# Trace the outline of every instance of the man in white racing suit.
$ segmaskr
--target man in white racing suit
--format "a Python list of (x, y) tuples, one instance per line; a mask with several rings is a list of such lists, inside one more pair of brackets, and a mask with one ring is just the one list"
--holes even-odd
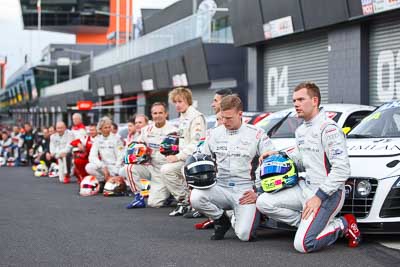
[(106, 182), (112, 177), (118, 175), (119, 171), (122, 166), (122, 160), (124, 153), (124, 147), (123, 142), (120, 138), (115, 135), (111, 134), (111, 129), (112, 121), (107, 117), (103, 117), (99, 122), (97, 128), (100, 134), (95, 138), (90, 151), (89, 158), (89, 162), (85, 168), (89, 175), (94, 175), (99, 181)]
[(145, 207), (144, 197), (140, 195), (140, 178), (151, 180), (150, 193), (149, 191), (148, 206), (158, 208), (162, 206), (167, 198), (170, 196), (170, 192), (167, 188), (161, 176), (160, 167), (166, 163), (166, 157), (160, 153), (160, 144), (167, 135), (174, 132), (177, 132), (178, 129), (167, 121), (168, 114), (166, 104), (161, 102), (155, 102), (151, 108), (151, 114), (154, 124), (146, 126), (141, 129), (141, 133), (137, 139), (140, 142), (144, 142), (151, 151), (151, 162), (145, 165), (133, 164), (127, 164), (120, 170), (120, 175), (126, 177), (130, 186), (131, 190), (134, 194), (134, 199), (126, 207), (127, 209), (136, 208), (141, 208)]
[[(276, 193), (262, 193), (257, 200), (257, 207), (260, 212), (275, 220), (286, 223), (292, 226), (298, 227), (294, 242), (295, 249), (300, 252), (305, 253), (319, 250), (334, 243), (342, 232), (349, 238), (349, 246), (353, 247), (358, 245), (360, 233), (353, 215), (349, 214), (339, 218), (334, 218), (342, 208), (345, 196), (344, 185), (350, 174), (350, 167), (344, 134), (338, 125), (327, 117), (323, 109), (319, 110), (320, 98), (320, 90), (314, 83), (306, 82), (298, 85), (295, 89), (293, 95), (294, 106), (299, 117), (304, 119), (304, 123), (296, 130), (296, 147), (287, 151), (288, 156), (293, 159), (298, 167), (305, 170), (305, 179), (300, 179), (299, 184)], [(264, 153), (263, 158), (277, 152), (272, 151)]]
[(192, 207), (214, 220), (214, 234), (210, 239), (217, 240), (223, 239), (225, 234), (230, 229), (231, 221), (223, 210), (233, 210), (234, 218), (232, 225), (238, 238), (243, 241), (248, 241), (254, 236), (252, 236), (256, 215), (255, 195), (254, 188), (255, 187), (253, 162), (258, 160), (258, 158), (261, 154), (274, 148), (270, 140), (263, 130), (251, 125), (246, 124), (242, 122), (242, 116), (243, 108), (242, 103), (239, 97), (230, 95), (223, 98), (221, 104), (222, 125), (211, 130), (202, 149), (202, 153), (210, 155), (215, 159), (218, 171), (216, 185), (208, 189), (193, 189), (190, 198)]
[(59, 168), (59, 178), (60, 182), (66, 183), (70, 183), (71, 159), (72, 161), (71, 154), (71, 148), (69, 145), (75, 138), (73, 133), (67, 129), (65, 123), (61, 121), (56, 123), (56, 133), (50, 136), (50, 150), (51, 156), (57, 159), (58, 164)]
[(178, 202), (176, 209), (169, 214), (171, 216), (181, 216), (190, 210), (189, 201), (189, 189), (183, 176), (182, 169), (186, 159), (195, 151), (200, 139), (205, 136), (206, 127), (206, 123), (204, 115), (195, 109), (192, 105), (193, 103), (191, 90), (187, 88), (179, 87), (169, 93), (169, 100), (175, 105), (176, 111), (180, 113), (179, 124), (179, 153), (175, 155), (170, 155), (166, 157), (167, 163), (161, 167), (161, 171), (164, 183), (169, 191)]

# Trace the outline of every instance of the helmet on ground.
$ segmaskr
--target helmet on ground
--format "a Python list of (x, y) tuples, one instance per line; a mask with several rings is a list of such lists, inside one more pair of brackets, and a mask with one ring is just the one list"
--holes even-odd
[(110, 178), (105, 184), (103, 194), (105, 196), (123, 196), (126, 194), (127, 188), (124, 178), (121, 176), (117, 176)]
[(0, 166), (5, 166), (6, 164), (6, 159), (4, 157), (0, 157)]
[(90, 196), (98, 194), (100, 186), (99, 182), (95, 176), (90, 175), (85, 177), (84, 178), (80, 184), (80, 190), (79, 194), (82, 196)]
[(59, 168), (58, 164), (54, 163), (53, 162), (50, 166), (48, 173), (48, 175), (50, 178), (54, 178), (59, 176)]
[(7, 160), (7, 166), (11, 167), (15, 166), (15, 159), (13, 157), (9, 157)]
[(292, 187), (297, 184), (298, 180), (298, 176), (297, 169), (293, 161), (287, 155), (281, 154), (276, 154), (268, 157), (263, 160), (260, 166), (260, 172), (261, 186), (264, 192), (272, 193), (277, 192), (285, 188)]
[(195, 153), (189, 157), (186, 161), (184, 168), (184, 172), (186, 180), (188, 185), (194, 188), (201, 189), (206, 189), (211, 187), (215, 185), (216, 181), (216, 177), (217, 169), (215, 163), (211, 157), (211, 156), (199, 153)]
[(141, 189), (140, 194), (144, 197), (148, 197), (149, 195), (150, 185), (150, 181), (146, 179), (140, 179), (140, 185)]
[(125, 164), (142, 164), (147, 162), (150, 160), (151, 150), (142, 142), (137, 142), (133, 141), (127, 148), (126, 153), (124, 159)]
[(34, 173), (34, 176), (38, 177), (42, 177), (47, 176), (48, 172), (48, 169), (46, 165), (44, 164), (40, 164), (36, 166), (36, 169)]
[(177, 133), (175, 132), (168, 134), (162, 141), (160, 145), (160, 153), (166, 156), (171, 155), (175, 155), (179, 153), (179, 137)]

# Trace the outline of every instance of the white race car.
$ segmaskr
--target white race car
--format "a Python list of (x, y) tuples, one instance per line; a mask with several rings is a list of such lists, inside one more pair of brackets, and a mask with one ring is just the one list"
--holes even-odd
[(383, 105), (367, 117), (362, 120), (349, 134), (347, 140), (348, 151), (350, 159), (351, 169), (351, 176), (346, 185), (346, 199), (341, 213), (353, 213), (357, 218), (360, 228), (363, 232), (376, 234), (381, 233), (400, 233), (400, 101), (394, 101)]
[[(271, 139), (275, 147), (279, 150), (294, 146), (295, 144), (295, 131), (302, 122), (302, 119), (297, 118), (297, 114), (294, 108), (290, 108), (273, 113), (254, 125), (263, 128)], [(337, 122), (340, 127), (344, 128), (348, 127), (352, 128), (364, 118), (370, 114), (377, 107), (363, 105), (349, 104), (325, 104), (321, 105), (330, 118)]]

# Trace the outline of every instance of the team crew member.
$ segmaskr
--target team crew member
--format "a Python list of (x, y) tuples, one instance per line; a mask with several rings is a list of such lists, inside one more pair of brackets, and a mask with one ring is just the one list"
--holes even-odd
[(2, 157), (5, 159), (5, 163), (10, 154), (11, 154), (10, 148), (12, 145), (12, 140), (9, 135), (9, 133), (5, 130), (3, 130), (1, 134), (2, 137), (0, 141), (0, 157)]
[(125, 144), (125, 148), (126, 147), (134, 141), (136, 141), (140, 134), (136, 132), (135, 123), (135, 117), (134, 117), (130, 119), (129, 118), (127, 125), (128, 133), (126, 139), (124, 140)]
[(132, 193), (135, 193), (135, 199), (125, 207), (129, 209), (145, 207), (145, 203), (143, 198), (140, 194), (140, 178), (151, 179), (151, 184), (148, 201), (148, 205), (156, 208), (161, 207), (170, 195), (170, 193), (167, 188), (162, 179), (160, 171), (161, 166), (165, 164), (166, 160), (165, 156), (160, 153), (160, 144), (167, 135), (178, 130), (178, 129), (167, 121), (168, 114), (166, 104), (161, 102), (155, 102), (151, 108), (151, 114), (154, 125), (149, 125), (141, 129), (141, 135), (139, 136), (138, 141), (143, 142), (151, 149), (151, 162), (149, 165), (127, 164), (121, 171), (121, 176), (127, 176)]
[[(264, 193), (258, 197), (257, 206), (258, 210), (273, 219), (298, 227), (294, 242), (294, 246), (297, 251), (304, 253), (316, 251), (333, 244), (342, 232), (348, 237), (350, 246), (358, 246), (360, 233), (353, 215), (347, 215), (335, 219), (336, 214), (342, 209), (345, 196), (344, 185), (350, 174), (350, 166), (346, 146), (345, 138), (339, 126), (332, 120), (326, 117), (324, 110), (319, 108), (321, 98), (319, 88), (313, 83), (301, 83), (295, 89), (293, 95), (293, 101), (298, 117), (303, 118), (304, 122), (296, 131), (296, 147), (286, 152), (299, 167), (303, 166), (306, 173), (305, 180), (300, 180), (299, 184), (294, 187), (272, 194)], [(276, 153), (272, 151), (264, 153), (263, 157)]]
[(81, 114), (77, 113), (74, 113), (72, 116), (73, 126), (71, 127), (71, 131), (74, 135), (76, 140), (77, 139), (80, 139), (87, 135), (86, 130), (86, 128), (82, 121), (82, 117)]
[(181, 216), (190, 210), (189, 203), (189, 191), (181, 170), (186, 159), (195, 151), (200, 139), (205, 136), (206, 124), (204, 115), (195, 109), (192, 105), (193, 103), (191, 90), (187, 88), (179, 87), (169, 93), (169, 100), (175, 105), (176, 111), (180, 113), (179, 124), (179, 153), (175, 155), (170, 155), (166, 157), (167, 163), (160, 167), (164, 182), (168, 190), (178, 202), (176, 209), (169, 214), (171, 216)]
[(85, 166), (86, 172), (90, 175), (94, 175), (99, 181), (106, 182), (113, 176), (117, 176), (121, 167), (122, 167), (123, 149), (124, 148), (123, 143), (121, 139), (115, 135), (111, 134), (112, 121), (108, 117), (104, 117), (98, 122), (97, 129), (100, 134), (95, 138), (90, 151), (89, 158), (89, 163)]
[(70, 182), (71, 158), (70, 148), (69, 144), (74, 140), (74, 136), (72, 132), (67, 129), (65, 123), (59, 120), (56, 125), (56, 133), (50, 136), (50, 150), (51, 156), (57, 159), (58, 164), (59, 168), (59, 178), (60, 182), (66, 183)]
[(233, 93), (231, 89), (220, 89), (222, 90), (218, 90), (215, 94), (211, 106), (213, 109), (215, 114), (218, 114), (216, 113), (220, 112), (220, 104), (222, 100), (223, 97), (230, 95), (234, 94)]
[(29, 123), (25, 123), (24, 126), (24, 133), (21, 137), (23, 140), (23, 146), (25, 150), (27, 153), (27, 158), (24, 160), (26, 160), (32, 164), (34, 159), (33, 158), (33, 145), (35, 141), (37, 134), (35, 130), (33, 130), (32, 125)]
[[(216, 121), (214, 127), (216, 127), (222, 124), (222, 122), (220, 114), (220, 104), (222, 100), (222, 98), (228, 95), (232, 95), (233, 93), (231, 89), (221, 89), (217, 91), (216, 90), (211, 106), (213, 109), (216, 116)], [(210, 218), (200, 223), (196, 223), (195, 226), (196, 229), (205, 229), (213, 227), (213, 222)], [(203, 216), (199, 212), (194, 209), (192, 209), (192, 211), (185, 214), (184, 217), (187, 218), (193, 218)]]
[(84, 177), (88, 175), (85, 168), (89, 161), (89, 155), (94, 139), (97, 135), (97, 129), (95, 124), (91, 124), (88, 128), (88, 135), (78, 139), (73, 140), (70, 145), (73, 147), (74, 155), (74, 167), (75, 165), (74, 171), (77, 178), (78, 184), (82, 181)]
[(213, 240), (223, 239), (225, 234), (231, 227), (231, 221), (223, 210), (233, 210), (234, 218), (232, 225), (238, 238), (243, 241), (249, 241), (252, 236), (253, 225), (255, 221), (256, 211), (254, 185), (254, 176), (251, 175), (253, 171), (252, 164), (261, 154), (274, 148), (270, 140), (263, 130), (251, 125), (242, 123), (242, 116), (243, 108), (241, 100), (236, 96), (225, 96), (221, 102), (221, 112), (223, 125), (213, 129), (209, 132), (203, 148), (202, 153), (212, 156), (215, 159), (218, 171), (217, 174), (217, 184), (211, 188), (202, 190), (197, 189), (193, 189), (191, 195), (191, 205), (197, 210), (214, 220), (214, 235), (210, 238)]
[(137, 114), (135, 117), (134, 122), (135, 120), (135, 129), (137, 134), (140, 135), (141, 131), (142, 128), (148, 125), (149, 121), (148, 117), (146, 115), (142, 114)]

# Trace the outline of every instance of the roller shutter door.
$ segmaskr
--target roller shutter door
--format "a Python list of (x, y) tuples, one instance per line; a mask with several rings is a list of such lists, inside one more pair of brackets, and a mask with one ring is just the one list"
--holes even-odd
[(371, 105), (378, 105), (396, 99), (400, 99), (400, 18), (387, 18), (372, 22), (370, 26), (369, 49), (369, 101)]
[(328, 97), (328, 37), (326, 33), (321, 35), (293, 40), (285, 43), (266, 45), (264, 52), (264, 111), (277, 111), (288, 107), (292, 107), (292, 93), (295, 86), (304, 81), (313, 81), (318, 85), (321, 91), (322, 103), (327, 103)]

